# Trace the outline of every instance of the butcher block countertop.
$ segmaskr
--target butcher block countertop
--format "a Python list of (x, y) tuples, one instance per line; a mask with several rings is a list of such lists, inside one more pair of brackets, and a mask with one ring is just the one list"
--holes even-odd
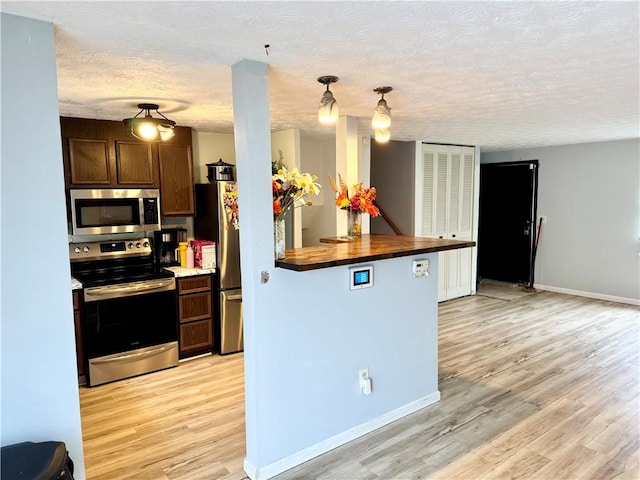
[(305, 271), (386, 259), (421, 254), (471, 247), (475, 246), (475, 242), (469, 241), (388, 235), (377, 235), (364, 235), (357, 240), (345, 241), (345, 237), (332, 237), (319, 240), (327, 245), (314, 246), (287, 250), (285, 258), (275, 261), (276, 267), (297, 271)]

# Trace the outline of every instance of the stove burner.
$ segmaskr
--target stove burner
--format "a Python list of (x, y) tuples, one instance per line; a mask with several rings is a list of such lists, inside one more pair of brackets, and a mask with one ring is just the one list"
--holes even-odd
[(85, 287), (92, 287), (116, 284), (173, 277), (174, 275), (171, 271), (165, 270), (158, 270), (153, 267), (140, 267), (138, 268), (124, 269), (117, 271), (74, 272), (73, 276)]
[(171, 271), (165, 270), (155, 263), (151, 242), (147, 238), (142, 239), (74, 244), (69, 245), (72, 276), (82, 283), (83, 287), (94, 287), (173, 277), (175, 275)]

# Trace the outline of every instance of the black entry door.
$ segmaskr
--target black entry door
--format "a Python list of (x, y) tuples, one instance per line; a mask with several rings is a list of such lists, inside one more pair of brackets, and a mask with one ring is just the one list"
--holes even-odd
[(479, 232), (478, 249), (478, 274), (480, 279), (489, 279), (514, 283), (533, 283), (533, 252), (536, 229), (537, 179), (538, 160), (488, 164), (481, 164), (480, 169)]

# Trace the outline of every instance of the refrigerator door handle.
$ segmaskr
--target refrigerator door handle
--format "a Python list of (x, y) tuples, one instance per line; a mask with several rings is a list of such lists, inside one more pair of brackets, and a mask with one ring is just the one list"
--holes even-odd
[(232, 301), (242, 301), (242, 293), (238, 293), (238, 294), (227, 295), (226, 298), (227, 300)]

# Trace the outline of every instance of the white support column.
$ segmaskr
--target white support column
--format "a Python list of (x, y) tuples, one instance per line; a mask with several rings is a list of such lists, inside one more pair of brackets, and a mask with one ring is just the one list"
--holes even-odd
[(265, 355), (256, 339), (260, 337), (263, 312), (271, 310), (271, 297), (275, 296), (270, 283), (261, 284), (261, 271), (273, 275), (274, 265), (273, 242), (273, 221), (271, 187), (271, 153), (268, 79), (267, 64), (245, 60), (232, 65), (233, 103), (238, 190), (244, 334), (246, 436), (246, 452), (245, 465), (260, 465), (260, 453), (262, 445), (260, 438), (258, 391), (259, 363), (260, 355)]
[[(336, 170), (334, 178), (338, 181), (338, 175), (339, 173), (350, 188), (359, 181), (359, 160), (358, 137), (358, 118), (349, 116), (340, 116), (336, 125)], [(336, 230), (338, 236), (344, 236), (347, 232), (347, 215), (339, 212), (336, 218)]]
[[(371, 137), (368, 135), (359, 135), (358, 169), (358, 178), (360, 182), (361, 180), (366, 188), (371, 186), (370, 176), (371, 156)], [(362, 234), (370, 234), (370, 215), (362, 215)]]

